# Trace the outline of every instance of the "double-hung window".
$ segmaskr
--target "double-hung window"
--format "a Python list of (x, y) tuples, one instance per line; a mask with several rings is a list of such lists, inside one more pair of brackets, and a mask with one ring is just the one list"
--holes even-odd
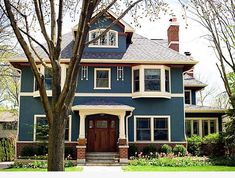
[[(49, 129), (48, 122), (46, 117), (42, 115), (36, 115), (35, 118), (34, 135), (34, 141), (48, 141), (48, 135)], [(70, 115), (68, 119), (66, 119), (65, 130), (65, 141), (70, 141), (70, 132), (71, 126), (70, 119), (71, 121), (71, 117)]]
[(191, 91), (189, 90), (185, 90), (185, 94), (184, 92), (185, 96), (185, 104), (191, 104)]
[(154, 118), (154, 140), (168, 140), (168, 118)]
[(94, 79), (95, 77), (94, 86), (95, 86), (94, 89), (111, 89), (111, 69), (109, 68), (95, 68), (94, 74), (95, 72), (95, 76)]
[(137, 126), (136, 124), (136, 126), (137, 140), (140, 141), (150, 141), (151, 139), (151, 118), (137, 118), (136, 121)]
[(134, 70), (133, 75), (134, 75), (133, 78), (133, 91), (135, 92), (139, 92), (140, 90), (140, 83), (139, 78), (140, 80), (139, 75), (139, 70)]
[(144, 69), (144, 81), (145, 91), (161, 91), (161, 70), (159, 69)]
[(52, 68), (45, 68), (45, 86), (46, 90), (51, 90), (52, 88)]

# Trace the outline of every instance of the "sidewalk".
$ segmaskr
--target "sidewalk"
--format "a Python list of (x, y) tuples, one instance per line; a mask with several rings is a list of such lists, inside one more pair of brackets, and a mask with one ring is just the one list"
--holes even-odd
[(13, 162), (0, 162), (0, 169), (7, 168), (11, 165), (15, 163)]

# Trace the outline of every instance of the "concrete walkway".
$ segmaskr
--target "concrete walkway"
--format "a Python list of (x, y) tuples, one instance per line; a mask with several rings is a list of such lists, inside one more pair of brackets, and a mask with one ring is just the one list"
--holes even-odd
[(0, 162), (0, 169), (7, 168), (13, 164), (15, 163), (13, 162)]

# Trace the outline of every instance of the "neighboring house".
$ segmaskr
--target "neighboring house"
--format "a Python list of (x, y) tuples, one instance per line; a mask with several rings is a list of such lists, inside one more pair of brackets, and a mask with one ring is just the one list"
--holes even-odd
[[(114, 25), (110, 31), (100, 39), (94, 42), (85, 48), (81, 63), (81, 69), (71, 115), (67, 123), (65, 134), (65, 145), (77, 149), (77, 157), (78, 163), (85, 163), (90, 152), (118, 152), (119, 162), (126, 162), (128, 158), (128, 146), (134, 144), (140, 149), (145, 146), (150, 144), (154, 144), (158, 147), (165, 143), (170, 145), (181, 144), (186, 144), (185, 120), (187, 124), (187, 135), (188, 133), (188, 120), (192, 126), (190, 134), (195, 133), (202, 135), (212, 132), (219, 132), (221, 120), (217, 110), (213, 113), (209, 113), (210, 108), (199, 107), (195, 106), (195, 92), (199, 87), (190, 84), (184, 87), (184, 73), (189, 70), (197, 63), (191, 56), (183, 55), (179, 53), (179, 35), (178, 37), (179, 26), (175, 19), (172, 19), (168, 32), (168, 43), (163, 40), (151, 40), (135, 33), (133, 28), (121, 19), (118, 24)], [(44, 112), (40, 101), (38, 89), (29, 65), (24, 55), (10, 60), (11, 64), (22, 71), (21, 81), (19, 127), (19, 133), (17, 143), (17, 155), (19, 156), (23, 147), (32, 145), (43, 140), (40, 136), (41, 130), (36, 126), (42, 126), (47, 124)], [(71, 32), (63, 35), (63, 40), (61, 57), (62, 69), (62, 79), (61, 84), (64, 84), (67, 68), (71, 55), (72, 48), (76, 31), (76, 26)], [(91, 25), (88, 39), (93, 39), (107, 26), (116, 18), (115, 14), (109, 12), (97, 22)], [(38, 67), (41, 73), (45, 75), (45, 81), (48, 95), (51, 96), (51, 85), (52, 79), (50, 75), (38, 61)], [(207, 121), (209, 132), (202, 131)], [(38, 50), (42, 57), (49, 62), (44, 53)], [(214, 130), (212, 130), (213, 124), (208, 120), (212, 121), (215, 117)], [(190, 92), (184, 97), (185, 90)], [(185, 105), (185, 100), (192, 105)], [(200, 89), (206, 86), (203, 84)], [(199, 127), (198, 132), (194, 131)], [(197, 120), (199, 124), (196, 127)]]
[(0, 139), (7, 138), (14, 138), (15, 140), (17, 133), (17, 125), (18, 115), (12, 112), (8, 111), (0, 111)]

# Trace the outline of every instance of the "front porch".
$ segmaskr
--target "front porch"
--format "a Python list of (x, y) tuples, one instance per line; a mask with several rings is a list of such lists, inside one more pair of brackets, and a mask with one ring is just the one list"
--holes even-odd
[(132, 115), (133, 107), (126, 105), (108, 102), (100, 104), (94, 104), (94, 102), (81, 105), (77, 105), (72, 107), (73, 111), (78, 111), (80, 118), (79, 129), (79, 133), (77, 149), (77, 164), (86, 164), (89, 153), (113, 153), (117, 155), (114, 161), (118, 161), (120, 163), (128, 163), (128, 118)]

